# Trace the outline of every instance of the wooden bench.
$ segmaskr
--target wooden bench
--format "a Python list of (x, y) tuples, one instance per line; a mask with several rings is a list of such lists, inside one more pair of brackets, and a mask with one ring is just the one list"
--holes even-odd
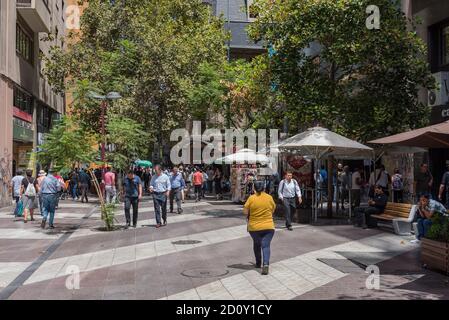
[(391, 222), (393, 226), (395, 233), (399, 235), (410, 235), (412, 230), (412, 224), (414, 220), (417, 206), (410, 204), (398, 203), (388, 202), (383, 214), (373, 215), (370, 216), (384, 222)]

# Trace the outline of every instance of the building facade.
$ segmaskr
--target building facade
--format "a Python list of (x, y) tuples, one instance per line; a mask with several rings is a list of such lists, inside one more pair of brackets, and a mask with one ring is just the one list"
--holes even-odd
[[(437, 124), (445, 121), (449, 121), (449, 0), (403, 0), (402, 3), (404, 12), (410, 17), (417, 17), (422, 21), (417, 27), (417, 34), (424, 42), (428, 48), (428, 62), (432, 73), (435, 77), (438, 86), (438, 90), (428, 91), (424, 89), (420, 91), (420, 100), (431, 108), (430, 119), (430, 124)], [(433, 194), (436, 194), (441, 181), (441, 177), (445, 171), (446, 161), (449, 161), (449, 149), (429, 149), (428, 153), (423, 155), (422, 162), (429, 162), (434, 178)], [(416, 171), (421, 161), (415, 161)]]
[[(18, 169), (37, 169), (37, 165), (32, 156), (32, 151), (37, 149), (42, 142), (44, 134), (49, 131), (54, 120), (60, 117), (65, 111), (64, 95), (55, 94), (44, 77), (42, 71), (44, 66), (43, 57), (48, 55), (51, 46), (55, 45), (64, 46), (66, 0), (1, 0), (0, 5), (0, 207), (11, 203), (8, 188), (9, 182)], [(56, 36), (50, 42), (43, 38), (50, 33)]]
[(427, 44), (428, 50), (428, 60), (431, 71), (435, 77), (440, 89), (433, 92), (429, 92), (425, 90), (420, 91), (420, 100), (431, 107), (431, 116), (430, 120), (431, 124), (437, 124), (449, 120), (449, 1), (445, 0), (403, 0), (403, 11), (410, 17), (419, 17), (422, 23), (417, 26), (417, 35)]
[(212, 12), (215, 15), (223, 18), (225, 22), (225, 28), (230, 32), (231, 36), (229, 44), (228, 42), (230, 59), (250, 59), (265, 51), (261, 43), (255, 43), (248, 37), (247, 30), (248, 25), (253, 21), (254, 17), (251, 11), (253, 0), (204, 0), (205, 4), (209, 5)]

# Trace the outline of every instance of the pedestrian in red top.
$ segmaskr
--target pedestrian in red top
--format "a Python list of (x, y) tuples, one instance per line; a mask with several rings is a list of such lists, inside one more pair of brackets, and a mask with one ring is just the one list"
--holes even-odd
[(203, 177), (203, 173), (201, 169), (197, 168), (196, 168), (192, 178), (195, 192), (196, 199), (196, 203), (197, 202), (201, 200), (202, 193)]

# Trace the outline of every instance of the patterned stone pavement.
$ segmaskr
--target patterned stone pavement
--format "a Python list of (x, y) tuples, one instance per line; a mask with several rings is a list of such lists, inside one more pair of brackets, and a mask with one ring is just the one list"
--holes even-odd
[[(269, 276), (262, 276), (253, 264), (252, 241), (247, 232), (241, 206), (224, 201), (206, 200), (199, 203), (188, 201), (184, 206), (184, 215), (169, 214), (167, 227), (155, 229), (154, 211), (151, 199), (145, 198), (141, 203), (138, 228), (126, 230), (122, 228), (112, 232), (103, 231), (97, 202), (86, 204), (64, 200), (57, 211), (54, 230), (40, 230), (40, 216), (36, 215), (36, 221), (25, 224), (20, 220), (14, 221), (10, 208), (0, 209), (0, 299), (163, 299), (204, 300), (245, 299), (449, 299), (447, 277), (421, 268), (419, 261), (419, 247), (410, 243), (410, 237), (399, 237), (387, 231), (358, 229), (347, 225), (295, 225), (292, 232), (285, 230), (282, 220), (277, 220), (277, 229), (272, 245), (272, 256)], [(364, 269), (370, 265), (378, 265), (380, 273), (380, 288), (376, 290), (367, 289), (366, 282), (369, 275)], [(72, 290), (70, 286), (74, 270), (79, 270), (79, 287)], [(124, 216), (122, 206), (116, 212), (117, 226), (124, 226)]]

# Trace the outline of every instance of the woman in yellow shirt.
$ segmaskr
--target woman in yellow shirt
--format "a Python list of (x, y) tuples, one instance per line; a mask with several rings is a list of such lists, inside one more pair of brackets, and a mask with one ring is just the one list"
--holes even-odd
[(256, 260), (256, 267), (259, 268), (262, 266), (262, 253), (263, 255), (263, 263), (262, 274), (267, 275), (269, 270), (270, 250), (270, 245), (275, 232), (275, 227), (273, 219), (273, 215), (276, 206), (273, 197), (262, 191), (264, 190), (264, 182), (260, 181), (256, 181), (254, 185), (256, 194), (250, 196), (244, 206), (244, 214), (248, 216), (248, 230), (253, 240), (253, 247)]

